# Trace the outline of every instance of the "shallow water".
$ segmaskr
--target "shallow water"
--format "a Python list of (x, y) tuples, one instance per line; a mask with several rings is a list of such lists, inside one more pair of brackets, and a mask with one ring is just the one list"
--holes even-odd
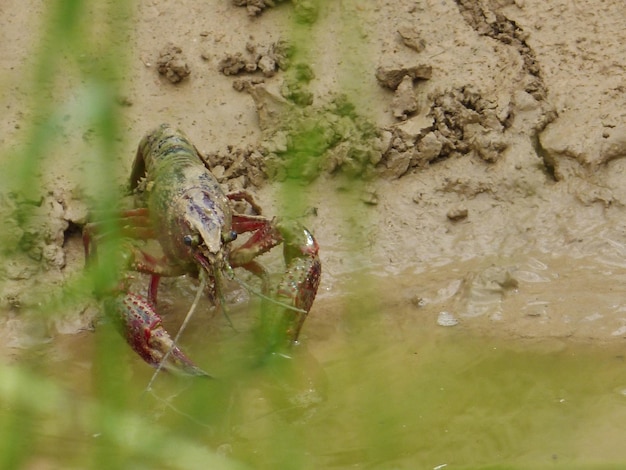
[[(626, 463), (623, 435), (626, 425), (626, 358), (620, 334), (614, 334), (622, 309), (619, 302), (621, 271), (603, 272), (593, 260), (529, 257), (522, 259), (472, 261), (430, 269), (427, 274), (406, 272), (399, 276), (346, 275), (336, 293), (322, 290), (292, 357), (263, 357), (250, 334), (259, 305), (244, 292), (235, 292), (229, 311), (235, 330), (205, 302), (184, 336), (182, 346), (215, 380), (187, 380), (161, 375), (150, 393), (142, 393), (152, 373), (104, 324), (94, 333), (58, 337), (38, 352), (39, 369), (81, 399), (100, 399), (120, 388), (119, 404), (160, 427), (253, 468), (616, 468)], [(37, 439), (44, 461), (62, 465), (76, 461), (76, 448), (97, 448), (98, 433), (77, 435), (50, 419)], [(190, 303), (190, 294), (174, 288), (175, 296), (164, 291), (163, 312), (170, 331), (175, 331)], [(109, 364), (97, 355), (102, 346), (110, 350)], [(457, 321), (452, 324), (439, 321), (444, 310)], [(505, 288), (493, 288), (494, 279), (504, 280)], [(507, 284), (506, 273), (511, 273), (517, 283)], [(586, 302), (576, 296), (585, 287)]]

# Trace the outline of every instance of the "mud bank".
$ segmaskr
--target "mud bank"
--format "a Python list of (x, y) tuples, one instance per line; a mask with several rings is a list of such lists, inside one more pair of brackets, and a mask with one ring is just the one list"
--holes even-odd
[[(268, 214), (282, 213), (280, 185), (298, 176), (308, 182), (299, 188), (307, 204), (301, 215), (320, 241), (324, 272), (321, 293), (310, 323), (337, 321), (323, 310), (326, 301), (346, 287), (350, 273), (361, 272), (402, 288), (384, 302), (427, 311), (431, 322), (442, 321), (496, 335), (572, 337), (602, 341), (621, 340), (626, 334), (626, 314), (621, 298), (626, 256), (623, 215), (626, 198), (626, 93), (622, 2), (503, 0), (424, 2), (405, 1), (357, 2), (200, 2), (188, 0), (181, 5), (138, 2), (129, 67), (125, 72), (120, 110), (127, 125), (117, 159), (122, 186), (140, 136), (162, 121), (181, 127), (207, 157), (219, 179), (230, 189), (246, 188), (257, 195)], [(60, 285), (83, 264), (79, 232), (89, 209), (80, 168), (90, 135), (70, 106), (62, 130), (67, 150), (54, 156), (54, 165), (45, 171), (36, 196), (3, 193), (0, 208), (8, 226), (3, 239), (7, 248), (0, 299), (4, 330), (22, 344), (13, 331), (21, 318), (40, 302), (41, 285)], [(25, 24), (35, 23), (43, 4), (33, 1), (32, 8), (5, 8), (0, 19), (5, 38), (14, 38), (3, 58), (7, 116), (1, 125), (3, 155), (19, 146), (33, 111), (23, 104), (22, 74), (28, 71), (32, 42)], [(95, 310), (83, 305), (38, 331), (42, 337), (91, 327)], [(72, 87), (53, 98), (60, 107), (81, 97)], [(34, 215), (26, 225), (15, 219), (16, 209), (27, 204)]]

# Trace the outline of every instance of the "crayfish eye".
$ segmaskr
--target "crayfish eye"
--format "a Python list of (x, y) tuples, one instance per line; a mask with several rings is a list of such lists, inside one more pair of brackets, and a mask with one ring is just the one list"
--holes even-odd
[(183, 242), (186, 246), (193, 247), (198, 246), (199, 244), (199, 239), (198, 235), (185, 235), (183, 238)]
[(236, 240), (238, 235), (236, 231), (232, 230), (229, 233), (225, 234), (222, 235), (222, 241), (225, 243), (229, 243), (235, 240)]

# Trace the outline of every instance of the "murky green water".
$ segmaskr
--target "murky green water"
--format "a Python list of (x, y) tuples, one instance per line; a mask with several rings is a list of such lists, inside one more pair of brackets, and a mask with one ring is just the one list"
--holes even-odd
[[(626, 447), (622, 444), (626, 425), (626, 361), (622, 344), (591, 344), (563, 339), (501, 339), (479, 334), (463, 326), (438, 327), (434, 310), (383, 300), (364, 299), (321, 295), (305, 330), (303, 341), (291, 358), (271, 357), (260, 363), (248, 332), (254, 320), (247, 302), (231, 307), (230, 315), (238, 331), (232, 330), (221, 316), (198, 312), (185, 336), (183, 348), (217, 378), (213, 380), (189, 380), (161, 375), (150, 393), (143, 391), (153, 373), (104, 325), (95, 332), (58, 338), (38, 351), (40, 372), (58, 382), (77, 403), (94, 398), (141, 417), (138, 433), (146, 432), (141, 426), (162, 428), (167, 436), (175, 436), (254, 468), (394, 468), (461, 469), (626, 468)], [(31, 430), (37, 457), (30, 468), (79, 468), (100, 452), (121, 452), (116, 458), (136, 468), (155, 468), (150, 462), (107, 442), (107, 432), (127, 432), (123, 429), (107, 429), (101, 420), (90, 434), (65, 422), (72, 413), (80, 414), (67, 402), (61, 416), (53, 413)], [(173, 332), (189, 304), (184, 300), (163, 308)], [(110, 362), (97, 357), (101, 347), (111, 348)], [(165, 445), (163, 435), (150, 444), (157, 450)], [(162, 468), (176, 468), (181, 462), (163, 460)]]

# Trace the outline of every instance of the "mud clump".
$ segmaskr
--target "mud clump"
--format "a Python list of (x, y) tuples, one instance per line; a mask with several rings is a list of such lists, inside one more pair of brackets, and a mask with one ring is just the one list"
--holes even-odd
[(260, 14), (267, 8), (275, 6), (275, 3), (281, 3), (285, 0), (236, 0), (232, 0), (233, 5), (241, 7), (245, 7), (247, 11), (250, 16), (256, 16)]
[(393, 68), (379, 67), (376, 71), (376, 77), (379, 83), (382, 87), (394, 90), (394, 96), (391, 103), (391, 109), (393, 114), (396, 119), (406, 120), (410, 116), (415, 114), (418, 110), (417, 98), (415, 94), (414, 83), (417, 80), (427, 80), (431, 78), (432, 74), (432, 67), (427, 65), (417, 65), (415, 66), (400, 68)]
[(460, 89), (453, 90), (435, 97), (431, 113), (434, 119), (434, 132), (436, 137), (443, 144), (439, 157), (445, 157), (455, 154), (467, 154), (473, 151), (481, 158), (488, 162), (495, 162), (507, 145), (504, 135), (505, 126), (507, 115), (502, 122), (496, 112), (496, 104), (489, 101), (481, 96), (477, 90), (471, 87), (464, 87)]
[(577, 130), (577, 121), (569, 121), (569, 125), (565, 125), (558, 121), (554, 124), (548, 126), (538, 135), (536, 145), (540, 154), (547, 166), (551, 169), (553, 178), (557, 181), (565, 180), (569, 177), (584, 173), (597, 173), (602, 170), (609, 167), (609, 162), (626, 157), (626, 121), (622, 124), (623, 117), (615, 117), (614, 121), (610, 121), (613, 117), (606, 113), (605, 118), (610, 124), (597, 132), (589, 132), (584, 139), (571, 139), (572, 132)]
[(254, 44), (249, 42), (246, 46), (246, 53), (236, 53), (227, 55), (219, 62), (219, 71), (228, 76), (237, 75), (244, 73), (251, 73), (260, 72), (266, 77), (272, 77), (279, 69), (285, 70), (289, 67), (290, 59), (293, 54), (293, 49), (286, 41), (279, 41), (266, 46)]
[(401, 25), (398, 29), (398, 34), (399, 34), (404, 45), (411, 49), (415, 50), (417, 52), (421, 52), (425, 49), (426, 45), (425, 40), (421, 36), (418, 30), (414, 27), (410, 25)]
[(396, 89), (391, 105), (392, 111), (395, 118), (404, 120), (418, 111), (418, 107), (417, 98), (413, 86), (413, 79), (407, 75), (406, 75)]
[(463, 206), (456, 206), (451, 208), (447, 211), (446, 216), (450, 221), (455, 222), (466, 219), (469, 213), (467, 207)]
[(205, 155), (205, 158), (209, 164), (211, 171), (221, 184), (225, 184), (229, 191), (234, 191), (247, 188), (250, 186), (261, 187), (267, 178), (264, 168), (264, 157), (257, 148), (253, 146), (249, 146), (245, 148), (240, 148), (228, 147), (225, 152), (215, 152)]
[[(290, 0), (294, 7), (296, 19), (302, 23), (313, 23), (317, 20), (319, 13), (319, 9), (318, 0)], [(267, 8), (273, 7), (281, 3), (286, 3), (286, 0), (232, 0), (233, 5), (241, 7), (245, 7), (250, 16), (258, 16)]]
[(389, 146), (384, 153), (381, 164), (387, 176), (398, 178), (414, 167), (423, 167), (430, 163), (453, 156), (460, 156), (474, 154), (486, 162), (492, 163), (498, 160), (508, 144), (504, 133), (508, 116), (498, 117), (496, 104), (486, 99), (474, 88), (467, 86), (430, 96), (431, 106), (427, 113), (423, 113), (391, 127), (386, 130)]
[(423, 79), (428, 81), (432, 76), (432, 66), (424, 64), (407, 67), (396, 68), (394, 67), (378, 67), (376, 71), (376, 77), (379, 84), (384, 87), (392, 90), (396, 90), (406, 76), (410, 77), (413, 80)]
[(157, 71), (172, 83), (178, 83), (190, 75), (191, 72), (181, 48), (169, 42), (161, 51), (157, 60)]

